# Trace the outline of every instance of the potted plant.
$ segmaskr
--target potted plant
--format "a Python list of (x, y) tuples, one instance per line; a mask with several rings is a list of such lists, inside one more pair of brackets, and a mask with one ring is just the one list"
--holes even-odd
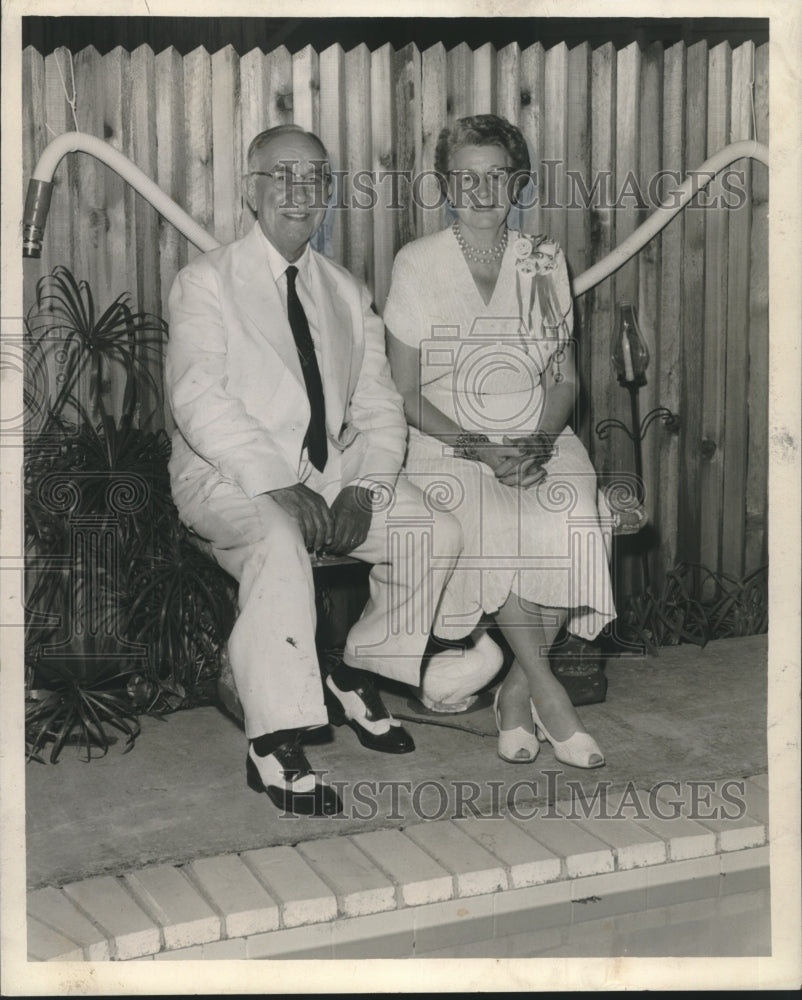
[(219, 651), (233, 619), (234, 593), (230, 579), (195, 547), (172, 503), (167, 466), (171, 446), (163, 429), (149, 429), (150, 415), (141, 413), (142, 387), (148, 384), (161, 396), (148, 363), (160, 354), (167, 325), (158, 317), (132, 309), (124, 292), (103, 310), (97, 310), (91, 289), (62, 266), (40, 280), (26, 322), (25, 550), (26, 554), (26, 738), (29, 759), (41, 759), (46, 748), (53, 763), (67, 742), (78, 742), (89, 760), (95, 750), (105, 753), (118, 732), (129, 750), (140, 730), (136, 717), (142, 711), (159, 713), (209, 700), (219, 668)]

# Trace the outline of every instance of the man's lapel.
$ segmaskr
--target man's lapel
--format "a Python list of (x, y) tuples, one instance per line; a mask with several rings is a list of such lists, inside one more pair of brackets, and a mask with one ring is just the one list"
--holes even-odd
[(327, 266), (325, 259), (312, 252), (309, 269), (311, 290), (316, 306), (321, 342), (321, 371), (326, 401), (326, 415), (329, 432), (335, 439), (339, 438), (350, 392), (351, 371), (354, 342), (354, 318), (352, 307), (346, 297), (350, 290), (339, 278), (335, 269)]
[[(339, 437), (351, 388), (354, 332), (353, 291), (339, 278), (335, 268), (327, 267), (325, 259), (312, 251), (309, 264), (310, 289), (315, 305), (319, 330), (321, 355), (321, 370), (326, 406), (326, 419), (329, 432), (335, 439)], [(279, 357), (296, 378), (305, 395), (306, 389), (294, 339), (280, 294), (261, 251), (259, 236), (254, 229), (237, 246), (232, 270), (239, 305), (263, 334)]]
[(261, 248), (259, 237), (254, 227), (237, 246), (232, 270), (238, 304), (264, 336), (284, 364), (292, 372), (305, 394), (306, 389), (294, 339), (281, 297)]

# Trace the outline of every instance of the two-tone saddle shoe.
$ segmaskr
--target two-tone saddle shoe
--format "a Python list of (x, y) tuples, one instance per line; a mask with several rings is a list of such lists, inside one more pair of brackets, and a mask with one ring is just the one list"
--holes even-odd
[(338, 795), (330, 786), (318, 781), (300, 744), (296, 740), (279, 746), (270, 754), (263, 757), (255, 754), (253, 747), (249, 746), (246, 762), (246, 776), (248, 786), (255, 791), (266, 793), (275, 806), (285, 812), (315, 817), (336, 815), (342, 811), (342, 804)]
[(362, 745), (369, 749), (385, 753), (400, 754), (411, 753), (415, 748), (414, 741), (398, 720), (394, 719), (384, 704), (372, 680), (362, 671), (341, 664), (325, 678), (325, 699), (330, 721), (334, 726), (348, 725), (353, 729)]

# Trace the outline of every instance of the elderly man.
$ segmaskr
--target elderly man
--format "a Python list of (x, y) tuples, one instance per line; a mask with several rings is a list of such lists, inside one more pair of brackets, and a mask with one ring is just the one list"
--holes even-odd
[[(257, 135), (248, 152), (247, 199), (258, 220), (245, 238), (196, 258), (178, 274), (169, 298), (170, 331), (166, 369), (168, 395), (176, 425), (170, 469), (173, 494), (182, 520), (209, 544), (216, 561), (239, 582), (239, 614), (229, 641), (230, 662), (245, 715), (247, 783), (285, 810), (318, 816), (339, 812), (343, 806), (333, 788), (316, 778), (301, 746), (302, 732), (333, 722), (349, 722), (364, 746), (381, 752), (408, 753), (414, 741), (382, 704), (371, 673), (416, 685), (440, 594), (462, 547), (461, 530), (451, 514), (430, 509), (420, 492), (400, 475), (407, 432), (402, 402), (392, 382), (384, 350), (384, 329), (366, 290), (346, 270), (310, 249), (309, 241), (323, 220), (331, 181), (326, 152), (318, 138), (294, 126), (279, 126)], [(349, 553), (372, 564), (368, 605), (348, 635), (343, 661), (322, 683), (315, 643), (315, 600), (309, 552)]]

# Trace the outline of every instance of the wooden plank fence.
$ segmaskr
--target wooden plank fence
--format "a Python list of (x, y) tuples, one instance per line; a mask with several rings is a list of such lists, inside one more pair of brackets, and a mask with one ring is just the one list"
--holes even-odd
[[(367, 203), (358, 185), (361, 170), (374, 172), (378, 203), (369, 210), (333, 208), (330, 253), (368, 284), (380, 310), (388, 292), (393, 256), (405, 242), (444, 226), (444, 207), (425, 208), (413, 198), (410, 179), (432, 169), (439, 130), (462, 115), (495, 111), (520, 124), (537, 156), (537, 201), (522, 213), (529, 232), (551, 232), (563, 244), (573, 275), (579, 274), (632, 232), (676, 181), (729, 142), (752, 137), (768, 143), (768, 46), (701, 43), (692, 45), (566, 46), (446, 47), (356, 48), (238, 53), (230, 46), (215, 52), (115, 48), (103, 57), (91, 46), (73, 54), (62, 48), (43, 58), (33, 47), (23, 51), (23, 162), (25, 181), (52, 135), (75, 128), (104, 138), (140, 167), (222, 243), (244, 234), (254, 220), (241, 195), (247, 146), (258, 130), (294, 121), (321, 134), (335, 170), (344, 172), (340, 204)], [(653, 580), (681, 559), (740, 576), (764, 564), (767, 558), (768, 178), (765, 166), (742, 159), (728, 182), (716, 181), (618, 273), (584, 295), (576, 304), (583, 392), (577, 427), (600, 473), (634, 470), (631, 442), (620, 432), (599, 440), (593, 429), (605, 417), (629, 421), (628, 395), (614, 380), (609, 358), (618, 302), (635, 301), (652, 360), (641, 396), (642, 413), (662, 404), (678, 414), (683, 428), (677, 437), (655, 423), (644, 440), (644, 472), (655, 541), (650, 555)], [(92, 158), (76, 153), (58, 167), (42, 257), (24, 264), (25, 295), (30, 303), (37, 278), (59, 263), (69, 266), (105, 302), (127, 289), (140, 308), (162, 313), (174, 274), (198, 252), (117, 176)], [(430, 207), (438, 195), (434, 179), (427, 176), (417, 191)], [(658, 184), (660, 170), (675, 174)]]

